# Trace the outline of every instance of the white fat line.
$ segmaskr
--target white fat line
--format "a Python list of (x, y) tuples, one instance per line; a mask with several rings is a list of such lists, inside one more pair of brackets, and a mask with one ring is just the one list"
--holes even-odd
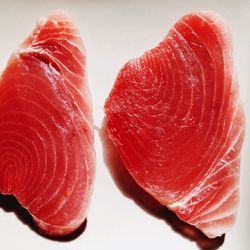
[[(240, 153), (238, 153), (236, 157), (235, 157), (229, 161), (222, 160), (228, 155), (228, 153), (232, 150), (234, 150), (234, 146), (238, 143), (240, 138), (241, 138), (242, 134), (242, 133), (244, 130), (244, 129), (242, 126), (239, 131), (238, 129), (237, 137), (236, 135), (230, 147), (228, 147), (228, 149), (222, 157), (220, 157), (222, 159), (218, 162), (217, 162), (216, 166), (221, 162), (225, 164), (220, 168), (216, 170), (216, 168), (212, 169), (214, 170), (210, 172), (211, 176), (210, 174), (211, 177), (218, 173), (222, 168), (223, 170), (223, 166), (225, 165), (229, 165), (229, 163), (240, 157)], [(215, 162), (218, 158), (218, 157), (217, 157), (212, 164), (213, 167), (215, 163)], [(230, 128), (229, 133), (230, 135), (231, 129), (231, 128)]]
[[(205, 208), (211, 203), (214, 197), (217, 193), (209, 200), (204, 204), (200, 210), (200, 211), (204, 211), (200, 213), (196, 213), (198, 214), (192, 218), (191, 222), (193, 222), (200, 218), (201, 217), (206, 216), (210, 213), (212, 213), (224, 204), (239, 188), (239, 185), (237, 185), (229, 191), (231, 192), (227, 192), (227, 194), (218, 202), (212, 206), (210, 206), (210, 208), (206, 210)], [(236, 209), (236, 206), (235, 207)]]
[[(36, 52), (39, 54), (48, 56), (51, 59), (55, 62), (60, 65), (67, 71), (74, 76), (84, 78), (80, 76), (69, 70), (68, 69), (66, 66), (59, 61), (53, 57), (48, 53), (41, 49), (37, 49), (27, 48), (29, 49), (20, 50), (21, 52), (19, 53), (23, 53), (25, 54), (30, 52), (32, 53)], [(92, 126), (78, 105), (74, 100), (76, 99), (72, 96), (72, 95), (71, 91), (65, 86), (62, 86), (62, 88), (65, 88), (69, 94), (77, 108), (82, 118), (87, 125), (88, 125), (89, 129), (92, 129)], [(83, 98), (84, 102), (88, 103), (87, 97), (85, 97), (81, 91), (73, 84), (68, 80), (66, 76), (62, 77), (76, 90), (79, 95)], [(41, 79), (40, 77), (39, 79)]]
[[(218, 183), (220, 181), (228, 178), (235, 175), (229, 175), (216, 181), (212, 183), (210, 183), (202, 188), (203, 184), (201, 184), (197, 187), (196, 187), (187, 195), (183, 198), (167, 206), (171, 209), (180, 208), (180, 209), (185, 208), (183, 209), (188, 209), (188, 207), (195, 205), (199, 203), (200, 201), (201, 200), (196, 200), (196, 201), (189, 204), (188, 203), (190, 201), (193, 197), (197, 197), (200, 193), (207, 189), (212, 190), (210, 189), (215, 189), (214, 184)], [(204, 208), (203, 206), (202, 210)], [(188, 204), (188, 206), (186, 205)]]
[[(84, 67), (81, 63), (69, 49), (61, 43), (60, 42), (60, 41), (64, 41), (64, 42), (69, 44), (73, 46), (74, 48), (78, 50), (78, 52), (82, 54), (83, 58), (87, 57), (86, 56), (86, 55), (76, 44), (71, 41), (67, 40), (64, 38), (55, 38), (49, 37), (45, 39), (44, 40), (32, 43), (32, 46), (31, 48), (34, 48), (33, 46), (41, 46), (48, 41), (53, 40), (51, 41), (56, 41), (56, 42), (70, 53), (72, 58), (78, 63), (81, 68), (85, 68)], [(36, 49), (45, 50), (43, 49), (38, 48), (40, 47), (35, 47)], [(81, 38), (78, 36), (74, 38)]]
[(208, 223), (212, 223), (216, 221), (221, 220), (227, 217), (231, 217), (232, 215), (236, 214), (237, 210), (237, 206), (234, 206), (234, 207), (225, 212), (223, 212), (219, 214), (217, 214), (213, 216), (213, 215), (210, 217), (203, 220), (202, 219), (201, 217), (201, 221), (195, 225), (199, 224)]

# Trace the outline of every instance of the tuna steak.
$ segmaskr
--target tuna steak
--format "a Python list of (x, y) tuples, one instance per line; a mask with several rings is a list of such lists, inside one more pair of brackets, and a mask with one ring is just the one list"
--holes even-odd
[(138, 58), (131, 60), (121, 69), (113, 88), (105, 104), (105, 109), (108, 133), (129, 172), (139, 185), (163, 205), (175, 212), (180, 219), (198, 228), (211, 238), (222, 235), (233, 226), (236, 216), (236, 210), (239, 200), (239, 187), (240, 153), (244, 135), (244, 116), (242, 107), (239, 97), (237, 80), (232, 55), (232, 43), (230, 33), (224, 19), (213, 12), (200, 12), (186, 15), (175, 24), (166, 37), (158, 46), (148, 51)]
[(93, 124), (90, 103), (90, 95), (87, 84), (86, 71), (86, 56), (84, 47), (78, 31), (68, 16), (59, 11), (47, 18), (42, 18), (38, 23), (32, 34), (27, 38), (20, 48), (13, 53), (0, 79), (0, 193), (14, 195), (23, 207), (27, 209), (41, 230), (46, 234), (58, 236), (69, 234), (80, 226), (85, 219), (92, 189), (94, 173)]

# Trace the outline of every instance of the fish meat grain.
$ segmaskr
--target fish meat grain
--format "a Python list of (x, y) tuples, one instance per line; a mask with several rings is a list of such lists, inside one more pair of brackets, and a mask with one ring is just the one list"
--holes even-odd
[(211, 239), (227, 232), (234, 224), (236, 217), (236, 211), (239, 201), (240, 152), (244, 138), (245, 127), (243, 110), (239, 95), (239, 89), (232, 54), (232, 39), (227, 25), (222, 17), (208, 10), (186, 15), (175, 24), (166, 37), (158, 46), (148, 51), (138, 58), (130, 60), (120, 71), (112, 90), (105, 104), (105, 109), (108, 133), (129, 172), (139, 185), (163, 205), (175, 212), (180, 219), (198, 228)]
[(93, 127), (91, 101), (90, 93), (88, 88), (86, 72), (86, 52), (78, 31), (69, 16), (61, 11), (57, 11), (47, 18), (41, 18), (33, 32), (12, 55), (0, 79), (0, 190), (2, 194), (14, 195), (21, 205), (28, 210), (41, 231), (46, 234), (54, 236), (61, 236), (69, 234), (77, 229), (85, 220), (92, 190), (95, 167), (95, 155), (93, 145)]

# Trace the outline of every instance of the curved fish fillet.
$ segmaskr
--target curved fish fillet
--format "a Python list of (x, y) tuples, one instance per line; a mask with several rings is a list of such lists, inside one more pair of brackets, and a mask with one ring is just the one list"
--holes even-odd
[(232, 55), (232, 43), (229, 30), (222, 17), (212, 12), (205, 12), (190, 13), (183, 17), (175, 24), (166, 37), (158, 46), (148, 51), (140, 57), (129, 61), (121, 70), (116, 80), (115, 84), (105, 105), (108, 132), (128, 170), (138, 184), (162, 204), (175, 212), (179, 218), (203, 231), (207, 236), (212, 238), (223, 234), (232, 227), (235, 220), (236, 210), (239, 200), (239, 186), (240, 152), (244, 136), (244, 116), (242, 107), (239, 97), (237, 80)]
[(0, 192), (4, 194), (10, 194), (15, 196), (22, 206), (28, 210), (41, 230), (46, 234), (59, 236), (69, 234), (80, 226), (85, 220), (93, 185), (95, 159), (93, 145), (93, 126), (91, 106), (86, 74), (86, 53), (78, 31), (68, 16), (61, 11), (57, 11), (47, 18), (41, 18), (31, 35), (24, 41), (20, 48), (14, 52), (9, 61), (7, 66), (0, 79)]

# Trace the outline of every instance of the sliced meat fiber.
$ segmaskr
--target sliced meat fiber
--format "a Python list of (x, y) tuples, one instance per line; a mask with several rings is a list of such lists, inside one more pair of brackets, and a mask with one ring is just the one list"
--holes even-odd
[(77, 229), (85, 221), (92, 191), (95, 165), (95, 155), (93, 145), (93, 125), (90, 93), (88, 88), (86, 72), (86, 52), (78, 31), (69, 16), (60, 11), (58, 11), (47, 18), (41, 18), (31, 35), (23, 42), (20, 48), (13, 53), (0, 79), (0, 190), (2, 194), (14, 195), (22, 206), (27, 209), (43, 233), (55, 236), (61, 236), (69, 234)]
[(175, 24), (166, 37), (158, 46), (148, 51), (138, 58), (131, 60), (121, 69), (111, 92), (105, 104), (106, 124), (109, 135), (117, 149), (128, 171), (139, 185), (163, 205), (175, 212), (180, 219), (198, 228), (210, 238), (219, 236), (227, 232), (235, 222), (237, 208), (239, 200), (239, 187), (240, 153), (244, 137), (245, 130), (243, 109), (239, 99), (238, 86), (232, 54), (232, 44), (230, 32), (223, 18), (213, 12), (203, 11), (184, 16)]

